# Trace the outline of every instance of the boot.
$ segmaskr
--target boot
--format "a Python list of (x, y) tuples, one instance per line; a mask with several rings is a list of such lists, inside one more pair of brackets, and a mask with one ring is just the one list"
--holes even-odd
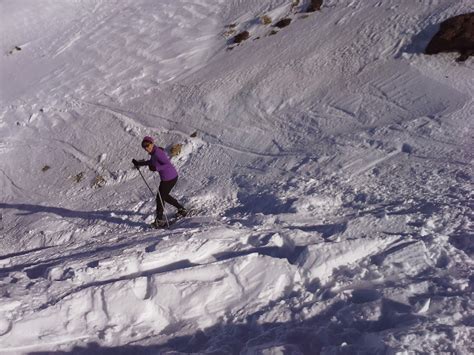
[(165, 220), (159, 219), (155, 219), (155, 221), (151, 223), (152, 227), (157, 228), (163, 228), (167, 226), (167, 224)]
[(182, 207), (183, 208), (179, 208), (177, 212), (176, 217), (184, 217), (188, 214), (188, 210), (186, 208)]

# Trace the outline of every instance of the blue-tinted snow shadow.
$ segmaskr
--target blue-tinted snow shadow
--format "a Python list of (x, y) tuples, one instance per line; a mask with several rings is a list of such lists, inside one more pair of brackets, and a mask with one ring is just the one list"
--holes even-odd
[[(58, 297), (50, 299), (45, 303), (39, 306), (37, 310), (45, 309), (56, 304), (65, 298), (71, 295), (90, 288), (99, 287), (110, 284), (127, 280), (133, 280), (137, 278), (155, 275), (162, 273), (166, 273), (193, 267), (200, 265), (191, 262), (187, 259), (183, 259), (160, 267), (143, 271), (140, 271), (119, 277), (85, 283), (79, 286), (73, 288), (63, 293)], [(73, 269), (69, 270), (65, 270), (66, 277), (68, 272), (72, 273), (71, 276), (73, 276)]]
[[(134, 340), (156, 345), (127, 345), (115, 347), (104, 347), (95, 342), (82, 346), (76, 346), (70, 351), (31, 352), (32, 355), (61, 354), (131, 354), (146, 355), (150, 354), (175, 353), (238, 354), (249, 353), (250, 348), (262, 350), (271, 349), (281, 346), (285, 353), (319, 354), (324, 350), (329, 353), (340, 354), (386, 354), (395, 350), (382, 341), (387, 330), (405, 327), (415, 327), (424, 321), (424, 317), (416, 314), (412, 306), (384, 298), (379, 291), (363, 289), (354, 291), (351, 299), (335, 301), (325, 311), (314, 317), (304, 320), (293, 319), (285, 322), (258, 323), (257, 319), (264, 313), (260, 311), (248, 315), (245, 321), (238, 324), (228, 323), (215, 325), (188, 335), (174, 337), (157, 345), (158, 338), (151, 337)], [(375, 320), (363, 320), (357, 315), (361, 306), (377, 302), (381, 315)], [(179, 326), (173, 325), (168, 329), (164, 329), (162, 334), (179, 331)], [(267, 307), (275, 306), (280, 302), (272, 300)]]
[(25, 272), (25, 273), (30, 279), (34, 279), (42, 277), (46, 277), (50, 269), (65, 262), (69, 262), (80, 261), (87, 257), (91, 259), (85, 266), (92, 267), (97, 267), (103, 253), (121, 253), (122, 250), (140, 244), (150, 244), (144, 249), (149, 252), (155, 249), (160, 240), (156, 235), (154, 235), (140, 240), (133, 239), (119, 243), (114, 243), (110, 245), (101, 246), (95, 249), (66, 254), (65, 253), (59, 254), (55, 257), (49, 258), (46, 260), (37, 260), (30, 262), (26, 262), (9, 266), (8, 267), (0, 268), (0, 278), (7, 275), (12, 272), (19, 271)]
[(409, 204), (402, 200), (398, 200), (383, 204), (375, 203), (373, 208), (366, 208), (370, 207), (371, 203), (361, 199), (346, 204), (342, 207), (354, 209), (357, 213), (346, 215), (347, 218), (352, 217), (371, 215), (381, 217), (388, 215), (410, 215), (417, 214), (426, 216), (430, 216), (440, 211), (447, 204), (434, 201), (435, 202), (422, 199), (413, 201)]
[[(140, 215), (139, 213), (127, 211), (75, 211), (63, 208), (49, 206), (26, 204), (14, 204), (0, 203), (0, 208), (20, 211), (17, 215), (48, 214), (55, 214), (66, 219), (103, 220), (109, 223), (120, 224), (135, 227), (147, 227), (147, 223), (136, 222), (124, 220), (118, 217), (109, 216), (113, 213), (124, 216)], [(15, 271), (24, 271), (30, 279), (34, 279), (45, 276), (52, 267), (59, 265), (65, 261), (70, 261), (77, 260), (84, 257), (93, 257), (97, 254), (103, 252), (113, 252), (132, 245), (137, 245), (137, 240), (133, 241), (98, 247), (97, 249), (88, 251), (69, 254), (51, 258), (46, 261), (44, 260), (23, 263), (10, 266), (0, 269), (0, 277)], [(17, 252), (0, 257), (2, 258), (20, 256), (35, 251), (50, 248), (44, 247), (22, 252)], [(147, 240), (156, 242), (156, 236)], [(144, 239), (139, 242), (146, 242)]]
[(112, 216), (112, 214), (119, 216), (129, 217), (144, 214), (130, 211), (111, 210), (101, 211), (76, 211), (60, 207), (49, 206), (28, 204), (14, 204), (0, 203), (0, 209), (11, 209), (20, 211), (17, 215), (25, 216), (35, 214), (55, 214), (66, 219), (80, 219), (92, 221), (93, 220), (103, 220), (109, 223), (119, 224), (134, 227), (142, 227), (147, 225), (142, 222), (136, 222), (118, 217)]
[(11, 258), (24, 255), (31, 253), (48, 249), (55, 247), (53, 246), (43, 246), (45, 247), (40, 247), (32, 249), (16, 252), (8, 254), (0, 255), (0, 260)]
[(322, 238), (326, 239), (331, 237), (334, 235), (342, 233), (346, 231), (347, 227), (347, 222), (340, 222), (342, 223), (328, 224), (324, 225), (324, 224), (319, 225), (297, 226), (290, 226), (286, 228), (293, 230), (293, 229), (301, 230), (305, 232), (315, 232), (320, 233)]
[(468, 255), (473, 258), (474, 254), (474, 234), (472, 231), (465, 229), (459, 229), (449, 236), (449, 242), (455, 247), (460, 250), (462, 250)]
[(403, 53), (416, 54), (422, 54), (431, 40), (438, 31), (440, 27), (439, 24), (432, 24), (427, 26), (424, 30), (413, 36), (411, 40), (407, 45), (403, 46), (400, 50), (396, 55), (395, 58), (400, 58)]
[(304, 251), (306, 247), (302, 246), (298, 246), (290, 249), (290, 248), (274, 246), (266, 246), (262, 247), (257, 247), (251, 248), (244, 250), (238, 251), (224, 252), (212, 254), (216, 261), (221, 261), (235, 258), (256, 253), (260, 255), (274, 257), (272, 258), (287, 259), (290, 264), (294, 264), (298, 258), (300, 254)]
[(258, 193), (252, 194), (242, 193), (238, 193), (238, 199), (240, 203), (240, 206), (235, 207), (227, 211), (227, 216), (232, 216), (237, 213), (252, 214), (260, 213), (266, 215), (285, 213), (292, 213), (296, 212), (292, 206), (296, 199), (289, 199), (284, 201), (270, 193)]

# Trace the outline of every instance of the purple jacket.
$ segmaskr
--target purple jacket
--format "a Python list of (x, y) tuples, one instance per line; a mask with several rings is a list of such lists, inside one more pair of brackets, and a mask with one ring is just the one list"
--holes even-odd
[(177, 171), (170, 161), (165, 151), (161, 148), (155, 145), (151, 153), (151, 159), (144, 162), (149, 166), (150, 170), (159, 172), (162, 181), (169, 181), (175, 179), (178, 175)]

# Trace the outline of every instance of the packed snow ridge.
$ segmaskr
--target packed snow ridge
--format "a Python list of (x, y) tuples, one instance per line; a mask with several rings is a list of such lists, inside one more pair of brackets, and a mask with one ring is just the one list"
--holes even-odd
[[(0, 147), (0, 353), (14, 354), (117, 353), (129, 354), (204, 353), (227, 354), (352, 354), (473, 353), (473, 296), (472, 187), (474, 91), (473, 57), (456, 63), (457, 54), (424, 55), (424, 49), (445, 19), (474, 11), (470, 0), (420, 1), (356, 1), (326, 0), (318, 11), (306, 11), (318, 1), (260, 0), (80, 0), (74, 1), (0, 0), (1, 46)], [(156, 202), (130, 159), (147, 157), (139, 142), (147, 134), (168, 151), (179, 143), (172, 160), (181, 175), (173, 193), (195, 212), (166, 229), (150, 229)], [(156, 173), (142, 170), (147, 183), (156, 191), (159, 180)], [(236, 42), (234, 36), (245, 31), (247, 39)]]

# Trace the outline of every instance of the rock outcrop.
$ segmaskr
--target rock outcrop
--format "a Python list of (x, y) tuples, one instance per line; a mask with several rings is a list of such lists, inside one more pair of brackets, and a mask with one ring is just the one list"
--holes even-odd
[(443, 52), (460, 52), (460, 57), (456, 60), (461, 61), (465, 61), (469, 56), (474, 54), (474, 13), (468, 13), (449, 18), (440, 24), (440, 29), (431, 40), (425, 50), (425, 54), (435, 54)]

